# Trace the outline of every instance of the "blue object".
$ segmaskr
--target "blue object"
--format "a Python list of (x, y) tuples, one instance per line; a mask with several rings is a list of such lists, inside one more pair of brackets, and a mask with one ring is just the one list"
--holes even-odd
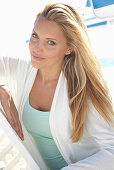
[(99, 60), (102, 67), (114, 67), (114, 58), (100, 58)]
[(88, 7), (92, 7), (91, 6), (90, 0), (87, 0), (86, 6)]
[(26, 40), (26, 43), (29, 43), (29, 40)]
[(96, 19), (96, 17), (90, 17), (92, 18), (88, 18), (83, 21), (90, 21)]
[(94, 9), (100, 8), (103, 7), (114, 4), (114, 0), (92, 0), (93, 5)]
[(105, 25), (107, 24), (107, 21), (102, 21), (104, 22), (94, 23), (96, 24), (87, 25), (87, 28), (98, 26)]

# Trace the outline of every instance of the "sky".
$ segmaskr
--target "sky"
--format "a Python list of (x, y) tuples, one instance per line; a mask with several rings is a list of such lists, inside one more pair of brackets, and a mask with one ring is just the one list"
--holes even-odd
[[(20, 56), (22, 56), (25, 50), (27, 45), (26, 42), (30, 37), (33, 27), (35, 18), (37, 14), (40, 10), (42, 10), (45, 5), (46, 4), (52, 2), (66, 2), (70, 4), (76, 8), (81, 12), (79, 13), (83, 13), (84, 7), (86, 3), (86, 0), (51, 0), (40, 0), (42, 1), (36, 0), (0, 0), (0, 55), (13, 55), (13, 57)], [(108, 27), (110, 26), (105, 26), (105, 27), (88, 29), (88, 33), (90, 37), (93, 49), (96, 55), (99, 58), (114, 57), (114, 52), (113, 48), (114, 40), (114, 26)]]
[[(35, 18), (37, 14), (40, 10), (42, 10), (45, 5), (46, 4), (52, 2), (58, 2), (59, 1), (54, 0), (53, 1), (47, 0), (40, 0), (42, 1), (36, 0), (0, 0), (0, 55), (8, 55), (10, 54), (19, 55), (23, 54), (24, 49), (23, 49), (25, 44), (24, 44), (27, 39), (29, 39), (33, 28)], [(65, 2), (70, 3), (74, 6), (79, 7), (79, 5), (81, 10), (84, 5), (85, 5), (86, 1), (87, 0), (80, 0), (82, 1), (76, 0), (59, 0), (60, 3), (61, 2)], [(20, 47), (20, 51), (19, 49)]]
[[(28, 45), (26, 42), (30, 37), (33, 27), (35, 18), (37, 14), (40, 10), (42, 10), (45, 5), (46, 4), (50, 2), (66, 2), (77, 8), (80, 12), (81, 13), (83, 13), (84, 7), (86, 3), (86, 0), (57, 0), (59, 1), (54, 0), (50, 1), (51, 0), (40, 0), (42, 1), (36, 0), (0, 0), (0, 56), (5, 55), (15, 57), (24, 57), (29, 54)], [(114, 24), (112, 25), (108, 24), (108, 25), (101, 27), (90, 28), (89, 27), (88, 32), (95, 55), (99, 58), (114, 58), (114, 45), (113, 47), (114, 41)], [(112, 68), (103, 68), (106, 79), (110, 82), (111, 92), (112, 90), (114, 95), (114, 83), (112, 77), (112, 72), (114, 71), (114, 67)]]

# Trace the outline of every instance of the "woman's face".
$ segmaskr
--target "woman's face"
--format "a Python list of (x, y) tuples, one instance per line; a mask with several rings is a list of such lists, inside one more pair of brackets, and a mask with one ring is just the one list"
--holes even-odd
[(68, 47), (66, 39), (63, 33), (61, 28), (58, 24), (53, 21), (49, 21), (47, 20), (43, 17), (38, 17), (35, 23), (35, 25), (30, 39), (29, 46), (31, 58), (31, 62), (33, 66), (34, 67), (38, 69), (47, 68), (51, 69), (53, 66), (56, 70), (57, 67), (61, 67), (61, 65), (63, 61), (64, 56), (70, 54), (72, 48)]

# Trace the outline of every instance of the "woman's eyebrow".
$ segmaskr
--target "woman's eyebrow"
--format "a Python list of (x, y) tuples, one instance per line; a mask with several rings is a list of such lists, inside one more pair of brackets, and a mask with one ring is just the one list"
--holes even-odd
[(37, 34), (35, 30), (33, 28), (32, 32), (35, 32)]
[(51, 40), (49, 39), (57, 41), (57, 39), (53, 38), (46, 38), (47, 40)]
[[(45, 38), (48, 40), (52, 39), (50, 40), (53, 40), (57, 41), (57, 39), (50, 37)], [(37, 34), (38, 35), (34, 29), (33, 28), (33, 32)]]

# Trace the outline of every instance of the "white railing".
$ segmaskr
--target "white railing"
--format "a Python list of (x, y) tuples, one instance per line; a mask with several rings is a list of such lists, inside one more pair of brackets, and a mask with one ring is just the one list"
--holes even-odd
[(14, 146), (3, 130), (2, 126), (1, 128), (0, 126), (0, 170), (31, 170), (24, 159), (20, 154), (18, 151)]
[(4, 116), (2, 112), (2, 110), (0, 110), (0, 170), (34, 170), (40, 170), (39, 166), (38, 165), (35, 161), (23, 142), (21, 140), (17, 135), (8, 122)]

